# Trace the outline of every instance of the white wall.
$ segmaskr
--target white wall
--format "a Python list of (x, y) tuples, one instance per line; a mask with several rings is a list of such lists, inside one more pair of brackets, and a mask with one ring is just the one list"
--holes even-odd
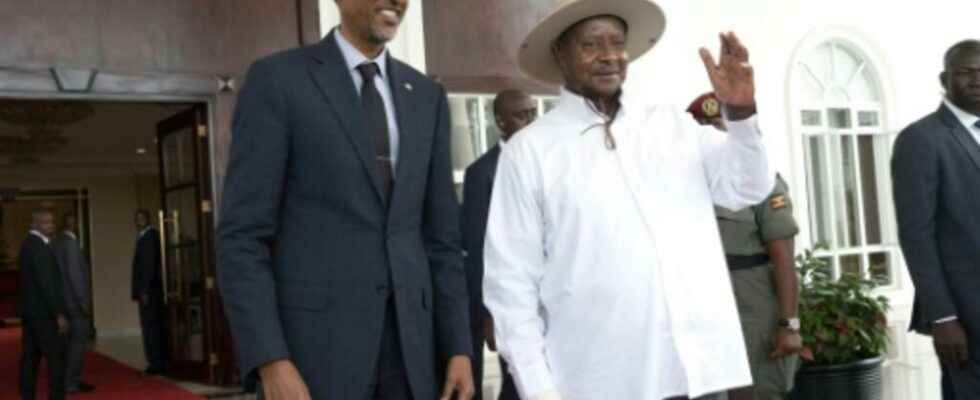
[[(421, 0), (409, 1), (409, 7), (401, 25), (397, 37), (388, 44), (389, 50), (393, 56), (421, 71), (425, 72), (425, 55), (422, 4)], [(320, 24), (323, 35), (327, 34), (341, 22), (340, 14), (334, 0), (319, 0), (320, 18)]]

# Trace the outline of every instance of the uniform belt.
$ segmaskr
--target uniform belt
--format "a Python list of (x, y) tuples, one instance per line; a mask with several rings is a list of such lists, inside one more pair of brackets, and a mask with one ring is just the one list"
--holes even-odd
[(729, 270), (741, 270), (761, 266), (767, 264), (770, 260), (769, 254), (743, 255), (726, 255), (726, 260)]

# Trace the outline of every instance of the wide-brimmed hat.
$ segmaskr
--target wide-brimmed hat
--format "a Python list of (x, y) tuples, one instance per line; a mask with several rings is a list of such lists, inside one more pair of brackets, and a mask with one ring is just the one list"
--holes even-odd
[(518, 53), (518, 63), (523, 73), (536, 80), (550, 84), (560, 85), (564, 80), (560, 69), (552, 53), (552, 46), (561, 34), (580, 21), (596, 16), (611, 15), (622, 19), (628, 27), (627, 41), (625, 47), (631, 59), (636, 59), (654, 46), (665, 30), (666, 18), (661, 8), (655, 3), (649, 0), (557, 0), (555, 8), (537, 24), (535, 28), (527, 35)]

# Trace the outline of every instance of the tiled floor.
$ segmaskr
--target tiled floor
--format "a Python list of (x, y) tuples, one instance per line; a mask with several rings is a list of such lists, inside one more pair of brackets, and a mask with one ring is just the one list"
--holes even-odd
[[(142, 340), (140, 336), (119, 336), (121, 337), (100, 338), (96, 346), (97, 351), (130, 366), (138, 370), (143, 370), (147, 366), (142, 349)], [(173, 381), (179, 386), (193, 393), (210, 398), (218, 398), (230, 400), (247, 399), (254, 399), (254, 396), (240, 395), (242, 388), (227, 388), (211, 386), (193, 382)]]

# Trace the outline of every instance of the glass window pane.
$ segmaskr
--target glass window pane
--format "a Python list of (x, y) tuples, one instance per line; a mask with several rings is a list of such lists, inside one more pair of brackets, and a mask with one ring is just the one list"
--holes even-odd
[[(863, 135), (858, 138), (859, 152), (863, 199), (863, 206), (865, 217), (865, 236), (868, 244), (882, 244), (882, 223), (880, 215), (877, 185), (878, 174), (877, 167), (888, 168), (888, 160), (879, 160), (876, 156), (875, 145), (876, 137)], [(887, 173), (886, 169), (883, 173)]]
[(886, 252), (880, 253), (872, 253), (869, 257), (869, 274), (871, 279), (877, 282), (881, 285), (889, 285), (893, 283), (893, 279), (891, 269), (891, 259), (890, 254)]
[(831, 136), (828, 138), (830, 145), (830, 165), (831, 171), (828, 196), (828, 201), (832, 202), (833, 209), (833, 213), (830, 217), (834, 224), (834, 239), (831, 244), (837, 248), (845, 247), (849, 245), (849, 230), (847, 229), (846, 210), (846, 202), (844, 186), (844, 163), (841, 140), (841, 136)]
[(169, 245), (183, 245), (191, 243), (196, 243), (198, 239), (198, 216), (199, 204), (196, 189), (196, 187), (186, 187), (166, 194), (166, 216), (169, 220), (166, 226), (166, 234)]
[(821, 126), (822, 122), (822, 116), (820, 110), (801, 110), (801, 120), (803, 126)]
[(479, 117), (479, 98), (474, 96), (454, 96), (449, 98), (450, 113), (452, 117), (452, 156), (454, 169), (464, 169), (473, 162), (479, 153), (477, 139), (481, 133)]
[(543, 100), (544, 112), (546, 113), (550, 111), (556, 107), (558, 103), (558, 99), (556, 98), (545, 98)]
[(486, 127), (486, 133), (485, 140), (486, 146), (483, 150), (483, 152), (488, 151), (496, 145), (499, 139), (501, 133), (497, 125), (494, 110), (492, 98), (486, 98), (484, 102), (484, 112), (485, 118), (484, 123)]
[(184, 130), (170, 134), (164, 137), (161, 145), (162, 147), (164, 183), (166, 187), (173, 187), (181, 184), (195, 181), (195, 162), (194, 141), (196, 137), (193, 128), (189, 127)]
[(841, 275), (847, 274), (860, 277), (861, 275), (861, 255), (849, 255), (845, 256), (840, 256), (840, 267)]
[(878, 111), (858, 111), (858, 126), (863, 127), (875, 127), (879, 125)]
[(811, 236), (813, 240), (813, 246), (821, 243), (831, 245), (831, 233), (829, 185), (826, 175), (825, 150), (825, 136), (814, 136), (808, 138), (806, 142), (807, 175), (811, 214)]
[(837, 128), (844, 129), (851, 128), (852, 125), (851, 120), (851, 114), (850, 109), (844, 108), (830, 108), (827, 110), (828, 114), (828, 121), (831, 128)]
[(852, 247), (860, 246), (860, 230), (858, 203), (857, 178), (856, 180), (857, 166), (854, 157), (854, 148), (855, 136), (851, 135), (847, 135), (840, 138), (841, 144), (841, 161), (844, 203), (846, 206), (838, 210), (838, 214), (842, 214), (844, 226), (847, 231), (846, 239), (846, 245)]

